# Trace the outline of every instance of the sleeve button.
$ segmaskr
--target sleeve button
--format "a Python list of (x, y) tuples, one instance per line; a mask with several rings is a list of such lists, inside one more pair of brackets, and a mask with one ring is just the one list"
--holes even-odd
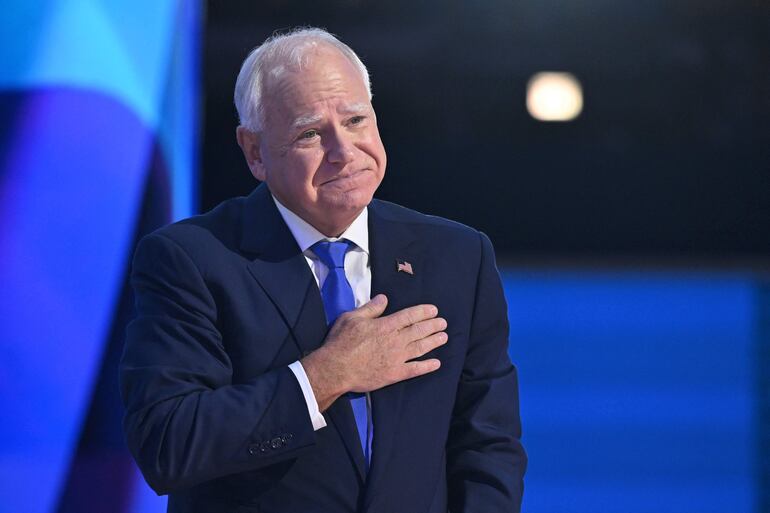
[(248, 450), (249, 454), (254, 455), (256, 455), (259, 451), (260, 453), (260, 446), (257, 444), (251, 444), (250, 446), (249, 444)]
[(272, 449), (277, 449), (283, 446), (283, 440), (279, 437), (275, 437), (270, 441), (270, 445)]

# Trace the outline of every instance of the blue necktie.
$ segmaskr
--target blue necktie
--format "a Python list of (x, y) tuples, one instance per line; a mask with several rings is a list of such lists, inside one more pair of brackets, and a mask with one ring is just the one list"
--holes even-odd
[[(321, 289), (321, 293), (326, 315), (327, 323), (331, 326), (340, 315), (355, 308), (355, 298), (351, 287), (346, 277), (344, 269), (344, 260), (346, 253), (352, 246), (352, 242), (343, 239), (335, 242), (320, 241), (313, 245), (311, 249), (326, 267), (330, 270)], [(370, 464), (373, 433), (373, 427), (365, 393), (349, 393), (345, 395), (350, 400), (367, 466)]]

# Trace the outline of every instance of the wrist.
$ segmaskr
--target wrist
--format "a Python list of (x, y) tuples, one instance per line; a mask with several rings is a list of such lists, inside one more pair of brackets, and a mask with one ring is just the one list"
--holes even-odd
[(324, 411), (339, 397), (349, 390), (343, 366), (329, 349), (325, 347), (321, 347), (300, 360), (319, 406), (320, 411)]

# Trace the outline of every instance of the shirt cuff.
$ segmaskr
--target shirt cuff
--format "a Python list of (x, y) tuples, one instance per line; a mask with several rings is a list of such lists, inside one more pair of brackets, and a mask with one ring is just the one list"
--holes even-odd
[(309, 380), (303, 367), (298, 360), (288, 366), (294, 374), (301, 388), (308, 410), (309, 415), (315, 432), (327, 425), (324, 417), (319, 410), (318, 404), (311, 387)]

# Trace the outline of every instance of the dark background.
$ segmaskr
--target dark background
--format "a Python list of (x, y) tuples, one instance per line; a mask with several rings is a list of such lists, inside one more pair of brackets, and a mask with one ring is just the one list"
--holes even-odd
[[(255, 184), (234, 139), (237, 119), (231, 98), (235, 79), (244, 56), (274, 31), (300, 25), (324, 26), (357, 51), (370, 70), (381, 135), (388, 153), (388, 171), (377, 196), (426, 212), (455, 219), (487, 232), (504, 259), (596, 259), (741, 262), (764, 266), (770, 259), (770, 14), (767, 1), (663, 0), (530, 1), (428, 2), (344, 0), (320, 2), (264, 1), (209, 1), (203, 60), (205, 103), (200, 208), (206, 211), (228, 197), (247, 194)], [(525, 104), (526, 82), (535, 72), (552, 70), (573, 72), (583, 84), (585, 104), (582, 115), (572, 123), (541, 123), (528, 116)]]

